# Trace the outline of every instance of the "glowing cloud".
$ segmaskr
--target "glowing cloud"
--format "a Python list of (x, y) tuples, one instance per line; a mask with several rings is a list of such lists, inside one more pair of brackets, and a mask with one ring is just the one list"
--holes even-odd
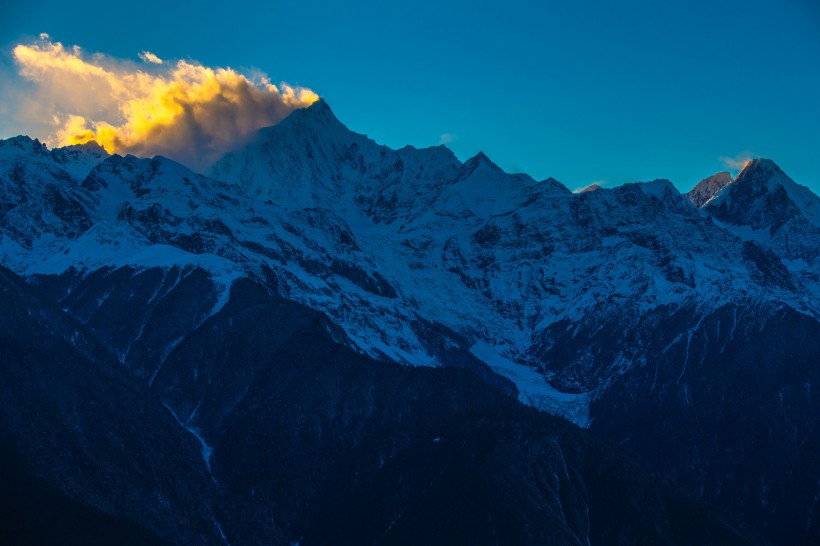
[(145, 62), (157, 64), (163, 64), (164, 61), (154, 54), (148, 51), (144, 51), (139, 54), (139, 58)]
[(294, 109), (308, 106), (320, 98), (312, 90), (284, 85), (276, 86), (264, 75), (251, 78), (229, 68), (214, 69), (191, 62), (166, 63), (146, 50), (139, 55), (150, 66), (140, 66), (96, 54), (87, 56), (77, 45), (66, 49), (60, 42), (52, 42), (46, 34), (36, 43), (16, 46), (13, 51), (21, 75), (36, 84), (36, 97), (20, 107), (30, 109), (29, 116), (47, 120), (54, 133), (47, 141), (52, 145), (78, 144), (94, 140), (113, 153), (130, 153), (142, 156), (165, 155), (200, 170), (228, 151), (244, 143), (260, 128), (278, 123)]
[(740, 171), (753, 159), (760, 156), (752, 152), (746, 151), (738, 154), (733, 157), (722, 156), (718, 158), (728, 169), (735, 171)]

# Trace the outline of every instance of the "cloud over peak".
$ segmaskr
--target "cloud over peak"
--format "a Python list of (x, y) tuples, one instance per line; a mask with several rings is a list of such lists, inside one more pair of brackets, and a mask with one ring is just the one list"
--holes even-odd
[(754, 152), (744, 151), (732, 157), (726, 156), (722, 156), (718, 158), (727, 168), (733, 171), (740, 171), (753, 159), (754, 159), (760, 156)]
[(50, 145), (78, 144), (94, 140), (113, 153), (130, 153), (143, 156), (164, 155), (201, 170), (228, 151), (244, 143), (260, 128), (278, 123), (294, 109), (308, 106), (320, 98), (312, 90), (283, 84), (276, 86), (264, 75), (249, 77), (230, 68), (212, 68), (188, 61), (166, 62), (147, 50), (139, 54), (144, 64), (115, 59), (99, 54), (87, 55), (78, 46), (66, 47), (43, 34), (36, 43), (17, 45), (13, 51), (20, 75), (35, 84), (35, 97), (24, 104), (28, 116), (52, 127), (52, 134), (48, 139)]

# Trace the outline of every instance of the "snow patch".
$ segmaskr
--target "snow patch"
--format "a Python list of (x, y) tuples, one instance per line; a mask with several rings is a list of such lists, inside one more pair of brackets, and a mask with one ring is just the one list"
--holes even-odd
[(207, 443), (201, 435), (199, 430), (184, 423), (167, 403), (163, 403), (163, 405), (169, 412), (180, 426), (196, 438), (199, 442), (201, 446), (201, 455), (204, 463), (209, 474), (212, 474), (211, 467), (211, 459), (213, 451), (212, 447), (207, 444)]
[(543, 411), (561, 416), (583, 428), (587, 428), (591, 423), (589, 416), (590, 393), (573, 394), (560, 392), (551, 386), (541, 374), (529, 367), (516, 363), (511, 360), (500, 355), (495, 346), (480, 340), (471, 347), (470, 352), (489, 366), (497, 373), (513, 381), (519, 391), (519, 401), (525, 404), (533, 406)]

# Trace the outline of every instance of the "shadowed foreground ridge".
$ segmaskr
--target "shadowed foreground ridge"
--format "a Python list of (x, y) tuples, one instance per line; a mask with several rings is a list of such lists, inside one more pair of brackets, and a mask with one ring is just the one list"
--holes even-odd
[[(116, 368), (106, 373), (62, 336), (86, 331), (7, 271), (1, 272), (3, 307), (17, 313), (3, 316), (2, 350), (14, 358), (3, 360), (3, 434), (32, 473), (63, 486), (83, 503), (129, 518), (174, 543), (221, 540), (214, 520), (232, 543), (285, 542), (299, 538), (301, 543), (538, 543), (572, 544), (616, 539), (648, 544), (662, 539), (674, 543), (751, 543), (748, 535), (676, 490), (625, 453), (556, 418), (523, 407), (462, 369), (416, 369), (370, 361), (332, 340), (326, 318), (244, 281), (235, 285), (228, 305), (191, 335), (190, 342), (168, 366), (166, 389), (213, 346), (223, 347), (227, 365), (207, 372), (228, 391), (242, 375), (255, 377), (242, 401), (224, 420), (223, 401), (212, 399), (201, 426), (203, 436), (217, 435), (208, 472), (191, 436), (181, 437), (160, 401)], [(64, 358), (44, 358), (43, 336)], [(222, 344), (241, 332), (245, 337), (243, 344)], [(132, 488), (150, 476), (150, 487)], [(178, 406), (184, 406), (186, 393), (179, 393)], [(138, 459), (143, 468), (130, 470)]]

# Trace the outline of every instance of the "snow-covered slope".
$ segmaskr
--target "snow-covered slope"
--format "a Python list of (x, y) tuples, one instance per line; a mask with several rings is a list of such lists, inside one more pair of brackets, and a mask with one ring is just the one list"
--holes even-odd
[(65, 148), (49, 151), (41, 142), (20, 136), (0, 141), (0, 232), (4, 240), (12, 241), (27, 251), (38, 241), (50, 238), (72, 238), (90, 227), (93, 222), (86, 207), (88, 196), (78, 185), (82, 178), (75, 175), (86, 173), (90, 166), (102, 160), (101, 149), (95, 146)]
[[(702, 314), (739, 299), (781, 302), (816, 318), (817, 260), (793, 258), (773, 282), (761, 282), (781, 260), (774, 255), (764, 267), (742, 239), (712, 222), (665, 180), (574, 194), (553, 179), (538, 182), (527, 176), (504, 173), (482, 152), (462, 164), (446, 147), (389, 149), (343, 127), (323, 100), (270, 128), (261, 130), (254, 142), (216, 163), (208, 179), (169, 160), (113, 156), (96, 165), (82, 180), (78, 178), (103, 152), (92, 147), (48, 151), (36, 141), (15, 138), (0, 145), (5, 206), (1, 263), (24, 275), (81, 272), (81, 277), (101, 268), (201, 268), (210, 272), (214, 285), (213, 313), (226, 301), (230, 282), (241, 276), (267, 280), (280, 294), (326, 313), (358, 349), (374, 356), (417, 365), (446, 365), (470, 355), (517, 384), (521, 400), (567, 416), (581, 424), (589, 423), (588, 403), (628, 369), (646, 362), (640, 341), (625, 341), (649, 313), (692, 307)], [(617, 323), (621, 350), (604, 358), (594, 336)], [(787, 195), (800, 199), (800, 210), (813, 211), (815, 197), (791, 182)], [(743, 186), (756, 170), (746, 170), (708, 205), (732, 202), (725, 190)], [(69, 216), (42, 187), (71, 199)]]

